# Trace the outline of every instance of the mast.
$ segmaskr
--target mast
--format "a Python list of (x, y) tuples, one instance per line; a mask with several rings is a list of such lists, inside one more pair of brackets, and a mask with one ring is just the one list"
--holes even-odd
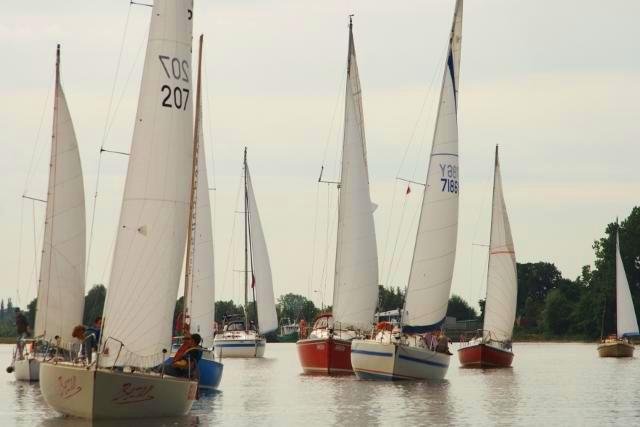
[(244, 296), (245, 326), (245, 330), (248, 330), (248, 258), (249, 220), (248, 192), (247, 181), (247, 146), (244, 149), (244, 202), (245, 224), (244, 249)]
[(196, 227), (196, 215), (198, 179), (198, 157), (200, 141), (198, 129), (199, 129), (201, 118), (201, 73), (202, 63), (203, 35), (201, 34), (199, 38), (198, 66), (196, 96), (195, 128), (193, 142), (193, 152), (191, 189), (189, 209), (189, 221), (187, 233), (187, 240), (185, 270), (185, 276), (183, 302), (182, 321), (183, 325), (190, 325), (189, 317), (190, 315), (189, 308), (191, 304), (191, 296), (193, 277), (193, 272), (194, 256), (193, 258), (195, 240), (194, 235)]

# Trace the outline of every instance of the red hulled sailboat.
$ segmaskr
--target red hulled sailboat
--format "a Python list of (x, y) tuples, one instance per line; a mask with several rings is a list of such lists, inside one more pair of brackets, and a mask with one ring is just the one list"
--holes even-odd
[(498, 148), (496, 145), (491, 227), (490, 238), (484, 327), (468, 342), (461, 341), (461, 347), (458, 351), (459, 360), (462, 367), (510, 367), (514, 356), (512, 351), (511, 340), (517, 301), (517, 279), (515, 253), (507, 212), (502, 190), (502, 185), (498, 155)]
[[(351, 341), (357, 336), (363, 336), (358, 331), (370, 329), (378, 298), (378, 263), (373, 213), (375, 207), (372, 203), (369, 192), (369, 184), (361, 93), (350, 16), (349, 29), (348, 62), (347, 71), (341, 177), (338, 184), (339, 194), (337, 236), (332, 314), (323, 314), (317, 318), (311, 331), (306, 338), (298, 341), (297, 346), (300, 362), (305, 373), (341, 374), (353, 372), (350, 359), (351, 353)], [(335, 183), (323, 181), (321, 172), (320, 182)]]

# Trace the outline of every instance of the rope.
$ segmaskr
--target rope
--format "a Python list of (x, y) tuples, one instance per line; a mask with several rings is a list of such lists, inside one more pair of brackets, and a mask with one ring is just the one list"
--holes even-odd
[[(88, 273), (90, 268), (92, 247), (94, 234), (95, 216), (97, 208), (97, 204), (98, 192), (101, 174), (102, 155), (105, 143), (107, 139), (110, 128), (109, 121), (112, 106), (122, 58), (123, 54), (125, 41), (128, 30), (129, 22), (131, 11), (131, 3), (128, 9), (122, 38), (113, 82), (104, 127), (102, 140), (98, 157), (98, 162), (94, 195), (91, 216), (86, 266), (84, 274), (85, 286), (88, 279)], [(115, 118), (118, 109), (113, 113)]]

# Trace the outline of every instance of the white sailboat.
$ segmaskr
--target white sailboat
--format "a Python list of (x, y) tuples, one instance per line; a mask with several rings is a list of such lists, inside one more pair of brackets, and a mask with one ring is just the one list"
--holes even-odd
[(616, 312), (617, 328), (616, 335), (606, 337), (598, 346), (598, 352), (600, 357), (633, 357), (634, 346), (629, 340), (630, 337), (637, 337), (639, 334), (639, 329), (632, 298), (626, 274), (620, 253), (619, 232), (616, 235)]
[(510, 226), (503, 194), (498, 151), (496, 146), (489, 253), (487, 275), (486, 300), (483, 330), (479, 331), (476, 336), (468, 342), (462, 343), (458, 353), (461, 366), (466, 367), (507, 367), (511, 365), (514, 356), (511, 344), (512, 332), (516, 314), (517, 300), (517, 276), (515, 252)]
[(378, 266), (377, 247), (373, 214), (375, 207), (371, 201), (370, 195), (361, 89), (356, 58), (352, 21), (350, 16), (346, 91), (341, 171), (339, 191), (337, 237), (332, 314), (319, 316), (307, 338), (297, 342), (298, 354), (303, 370), (308, 373), (351, 373), (350, 352), (352, 339), (362, 335), (359, 331), (370, 329), (378, 300)]
[[(266, 339), (263, 335), (276, 330), (278, 325), (272, 281), (272, 276), (268, 252), (265, 237), (263, 232), (247, 161), (247, 151), (245, 147), (244, 159), (245, 243), (245, 267), (244, 271), (245, 305), (245, 318), (237, 317), (228, 319), (225, 323), (223, 331), (214, 338), (214, 349), (216, 356), (246, 358), (263, 357), (266, 349)], [(248, 313), (246, 311), (248, 307), (249, 271), (251, 272), (251, 285), (255, 310), (256, 325), (252, 325), (247, 322)]]
[(84, 306), (85, 274), (85, 206), (82, 170), (74, 128), (60, 79), (60, 45), (58, 45), (56, 55), (56, 74), (52, 140), (44, 233), (37, 298), (37, 308), (35, 322), (34, 339), (25, 341), (18, 344), (13, 363), (14, 373), (17, 380), (37, 381), (39, 377), (39, 365), (38, 348), (26, 353), (26, 345), (33, 346), (40, 342), (40, 350), (45, 350), (49, 346), (64, 346), (72, 341), (71, 333), (74, 327), (82, 323)]
[(189, 378), (178, 378), (156, 373), (151, 368), (163, 363), (171, 338), (172, 320), (185, 248), (191, 186), (193, 155), (193, 120), (191, 72), (191, 53), (193, 18), (193, 0), (155, 0), (151, 15), (151, 21), (125, 189), (104, 313), (104, 322), (97, 363), (89, 366), (53, 361), (41, 363), (41, 391), (47, 403), (60, 413), (86, 418), (124, 418), (174, 416), (182, 415), (189, 411), (197, 392), (197, 381)]
[(359, 378), (370, 379), (442, 379), (447, 371), (450, 359), (448, 350), (440, 350), (423, 334), (440, 331), (445, 320), (455, 260), (458, 220), (459, 177), (457, 112), (463, 1), (457, 0), (455, 9), (436, 120), (433, 142), (427, 172), (427, 177), (402, 319), (402, 329), (396, 328), (392, 331), (380, 330), (372, 340), (356, 340), (352, 342), (351, 360), (354, 371)]

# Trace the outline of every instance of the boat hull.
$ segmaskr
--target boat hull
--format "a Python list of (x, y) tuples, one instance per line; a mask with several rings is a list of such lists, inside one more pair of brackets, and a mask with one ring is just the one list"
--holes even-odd
[(298, 341), (299, 340), (299, 336), (298, 332), (291, 332), (293, 333), (282, 335), (278, 335), (277, 338), (278, 342), (289, 343), (294, 343)]
[(351, 363), (351, 342), (349, 341), (332, 338), (321, 338), (317, 339), (309, 339), (299, 340), (296, 345), (301, 366), (305, 374), (353, 374), (353, 369)]
[(614, 342), (608, 342), (598, 345), (598, 351), (599, 357), (633, 357), (634, 347), (632, 344), (626, 342), (620, 341)]
[(23, 359), (15, 360), (14, 365), (14, 375), (16, 380), (21, 381), (33, 381), (31, 382), (39, 381), (40, 361), (36, 359), (32, 358), (25, 358)]
[(513, 352), (501, 349), (483, 343), (479, 343), (463, 347), (458, 350), (458, 358), (462, 367), (494, 368), (505, 367), (510, 367), (512, 363), (514, 356)]
[(371, 340), (353, 340), (351, 350), (351, 361), (355, 374), (359, 379), (380, 380), (443, 380), (449, 367), (450, 355), (422, 348), (391, 342), (383, 342)]
[(223, 364), (215, 361), (213, 352), (206, 352), (198, 363), (199, 375), (199, 387), (205, 389), (216, 389), (219, 385), (222, 377), (223, 369)]
[(223, 338), (214, 340), (214, 353), (216, 358), (260, 358), (264, 356), (266, 345), (266, 339), (262, 338), (254, 339), (231, 339)]
[(133, 373), (123, 373), (100, 369), (89, 369), (85, 367), (62, 363), (41, 363), (40, 376), (40, 387), (45, 401), (55, 410), (66, 415), (91, 419), (116, 418), (146, 418), (176, 416), (181, 416), (188, 413), (197, 395), (197, 382), (189, 380), (164, 376)]

